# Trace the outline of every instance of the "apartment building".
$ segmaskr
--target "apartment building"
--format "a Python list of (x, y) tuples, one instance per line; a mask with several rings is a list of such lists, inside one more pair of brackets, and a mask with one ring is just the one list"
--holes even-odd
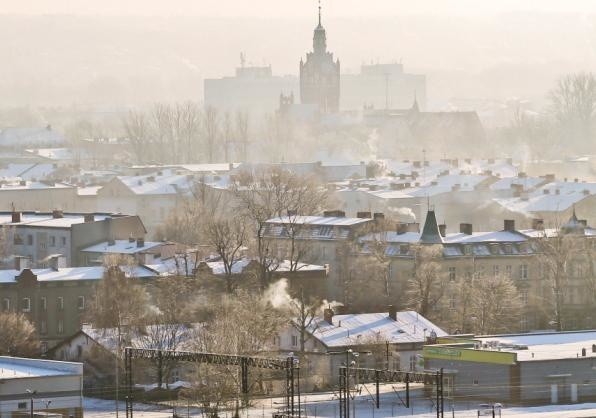
[[(368, 247), (373, 241), (383, 246), (384, 255), (387, 259), (387, 283), (389, 295), (395, 295), (399, 306), (405, 306), (408, 301), (407, 289), (409, 281), (416, 271), (417, 249), (421, 246), (440, 246), (443, 254), (433, 261), (439, 263), (441, 276), (448, 282), (438, 308), (443, 310), (456, 310), (460, 303), (458, 289), (463, 280), (473, 278), (481, 280), (491, 276), (506, 276), (513, 280), (518, 290), (523, 309), (519, 326), (520, 331), (555, 328), (554, 319), (548, 307), (553, 297), (552, 282), (549, 269), (545, 267), (546, 245), (556, 250), (555, 241), (565, 236), (573, 240), (573, 252), (561, 247), (561, 254), (552, 257), (565, 256), (565, 269), (560, 272), (565, 287), (562, 308), (564, 312), (565, 329), (589, 328), (594, 327), (593, 293), (590, 284), (595, 281), (593, 261), (596, 250), (596, 229), (589, 227), (585, 220), (579, 220), (574, 212), (570, 219), (558, 229), (545, 229), (543, 220), (535, 219), (531, 229), (516, 229), (515, 220), (505, 220), (501, 231), (474, 232), (472, 224), (460, 223), (460, 233), (446, 233), (446, 225), (438, 225), (435, 212), (431, 210), (427, 214), (424, 226), (421, 233), (416, 224), (397, 224), (395, 230), (369, 234), (360, 239), (361, 252), (355, 256), (368, 257)], [(449, 332), (464, 331), (454, 326)]]
[[(88, 304), (94, 296), (94, 286), (104, 277), (104, 267), (49, 268), (43, 269), (0, 270), (0, 310), (7, 312), (20, 312), (26, 315), (36, 328), (41, 342), (40, 349), (42, 353), (46, 351), (57, 343), (75, 333), (79, 330)], [(154, 278), (158, 276), (154, 271), (142, 266), (137, 266), (132, 270), (128, 268), (123, 269), (123, 274), (136, 279), (145, 280)]]
[(20, 265), (20, 259), (17, 268), (26, 266), (39, 267), (48, 267), (53, 256), (60, 255), (64, 257), (64, 266), (77, 266), (84, 265), (80, 250), (101, 242), (120, 239), (127, 240), (130, 236), (144, 238), (146, 231), (140, 218), (135, 215), (121, 215), (106, 213), (65, 213), (59, 210), (55, 210), (49, 213), (33, 212), (0, 212), (0, 227), (3, 231), (4, 257), (17, 256), (23, 257), (29, 261), (29, 265)]

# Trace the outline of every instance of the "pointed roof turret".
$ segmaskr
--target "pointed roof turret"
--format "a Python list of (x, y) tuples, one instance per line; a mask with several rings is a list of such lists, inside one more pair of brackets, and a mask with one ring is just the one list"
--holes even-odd
[(571, 233), (576, 234), (584, 234), (586, 226), (585, 221), (581, 221), (577, 218), (576, 213), (575, 206), (574, 204), (572, 215), (568, 221), (568, 222), (561, 226), (562, 233), (567, 234)]
[(442, 244), (443, 240), (438, 226), (434, 210), (428, 210), (425, 222), (422, 233), (419, 240), (420, 244)]
[(415, 91), (414, 97), (414, 101), (412, 106), (410, 110), (410, 113), (414, 114), (418, 114), (420, 112), (419, 105), (417, 99), (417, 94)]

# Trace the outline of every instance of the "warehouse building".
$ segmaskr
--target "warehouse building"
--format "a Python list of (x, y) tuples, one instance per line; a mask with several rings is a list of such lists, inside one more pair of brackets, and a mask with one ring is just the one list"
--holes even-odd
[(484, 400), (517, 404), (559, 404), (585, 402), (596, 398), (596, 331), (553, 332), (484, 336), (480, 337), (466, 336), (452, 336), (437, 339), (439, 344), (425, 346), (423, 352), (425, 367), (429, 369), (444, 369), (448, 381), (447, 388), (449, 394), (455, 398), (476, 398)]

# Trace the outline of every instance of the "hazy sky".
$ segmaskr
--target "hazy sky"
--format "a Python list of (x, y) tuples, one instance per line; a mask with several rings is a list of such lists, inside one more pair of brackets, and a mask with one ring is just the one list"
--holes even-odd
[[(133, 0), (0, 0), (0, 13), (35, 14), (116, 14), (139, 15), (169, 15), (234, 16), (292, 17), (312, 15), (316, 0)], [(373, 0), (323, 0), (323, 6), (329, 14), (339, 17), (400, 15), (412, 13), (433, 13), (465, 15), (501, 13), (511, 11), (532, 10), (536, 11), (592, 13), (596, 12), (596, 1), (591, 0)]]

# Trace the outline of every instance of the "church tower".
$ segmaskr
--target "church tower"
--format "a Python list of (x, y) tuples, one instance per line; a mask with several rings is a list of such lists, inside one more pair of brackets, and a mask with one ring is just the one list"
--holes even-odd
[(319, 1), (319, 17), (318, 24), (314, 31), (313, 42), (313, 51), (308, 53), (305, 62), (301, 59), (300, 64), (300, 96), (302, 104), (314, 104), (319, 106), (319, 110), (325, 114), (339, 112), (340, 84), (340, 64), (339, 60), (334, 61), (333, 54), (327, 51), (326, 33), (324, 28), (321, 23), (321, 7)]

